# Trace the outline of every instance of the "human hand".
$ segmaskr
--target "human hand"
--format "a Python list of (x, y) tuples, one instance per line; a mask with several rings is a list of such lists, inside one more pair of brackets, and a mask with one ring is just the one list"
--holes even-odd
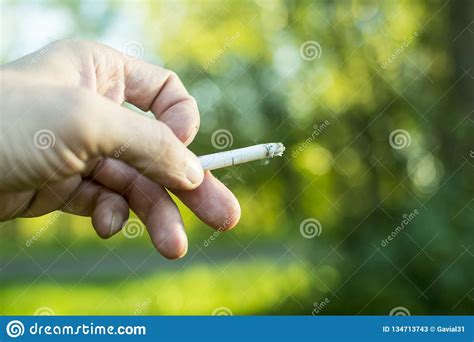
[[(174, 72), (126, 56), (112, 48), (92, 42), (76, 41), (58, 41), (37, 52), (1, 67), (0, 150), (0, 220), (39, 216), (57, 210), (92, 218), (92, 223), (99, 236), (106, 238), (118, 232), (128, 218), (130, 207), (146, 226), (154, 246), (167, 258), (183, 257), (187, 250), (187, 240), (180, 212), (165, 188), (170, 190), (202, 220), (209, 225), (220, 230), (230, 229), (236, 225), (240, 217), (240, 207), (234, 195), (208, 171), (204, 173), (196, 156), (186, 147), (196, 135), (200, 120), (196, 103)], [(126, 101), (145, 111), (151, 110), (157, 120), (147, 118), (120, 105)]]

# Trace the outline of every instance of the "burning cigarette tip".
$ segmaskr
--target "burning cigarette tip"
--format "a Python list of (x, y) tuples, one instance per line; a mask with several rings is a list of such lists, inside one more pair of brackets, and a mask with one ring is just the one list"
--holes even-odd
[(264, 145), (267, 149), (268, 153), (268, 158), (272, 158), (276, 156), (282, 156), (286, 148), (285, 147), (282, 143), (269, 143)]

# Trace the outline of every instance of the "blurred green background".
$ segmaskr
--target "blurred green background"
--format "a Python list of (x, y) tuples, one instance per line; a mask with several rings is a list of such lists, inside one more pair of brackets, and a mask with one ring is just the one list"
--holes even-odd
[[(221, 147), (235, 148), (262, 142), (281, 141), (288, 147), (284, 157), (267, 163), (256, 162), (216, 172), (217, 176), (235, 192), (242, 205), (242, 220), (235, 230), (218, 235), (180, 205), (190, 239), (188, 256), (178, 261), (166, 261), (153, 248), (146, 234), (130, 239), (121, 233), (108, 240), (98, 239), (88, 219), (57, 212), (37, 219), (21, 219), (0, 223), (0, 314), (305, 314), (473, 314), (474, 302), (474, 213), (473, 69), (472, 19), (473, 3), (469, 1), (210, 1), (2, 1), (1, 62), (8, 62), (58, 39), (74, 37), (95, 40), (176, 71), (198, 103), (202, 117), (201, 129), (191, 149), (198, 154), (210, 153)], [(224, 132), (228, 140), (217, 137)]]

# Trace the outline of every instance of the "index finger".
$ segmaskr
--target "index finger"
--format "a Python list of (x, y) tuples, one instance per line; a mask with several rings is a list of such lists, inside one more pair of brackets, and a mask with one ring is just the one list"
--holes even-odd
[(125, 100), (145, 111), (151, 110), (155, 117), (169, 126), (178, 138), (186, 144), (191, 143), (195, 136), (199, 128), (200, 120), (198, 108), (196, 101), (188, 92), (180, 79), (174, 72), (146, 62), (141, 60), (131, 59), (125, 60), (125, 88), (124, 92)]

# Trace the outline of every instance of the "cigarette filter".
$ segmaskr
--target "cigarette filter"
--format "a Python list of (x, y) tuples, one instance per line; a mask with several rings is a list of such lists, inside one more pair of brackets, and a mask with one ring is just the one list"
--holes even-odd
[(267, 143), (247, 147), (200, 156), (199, 159), (204, 170), (213, 170), (239, 164), (263, 159), (272, 158), (275, 156), (281, 156), (285, 150), (283, 143)]

